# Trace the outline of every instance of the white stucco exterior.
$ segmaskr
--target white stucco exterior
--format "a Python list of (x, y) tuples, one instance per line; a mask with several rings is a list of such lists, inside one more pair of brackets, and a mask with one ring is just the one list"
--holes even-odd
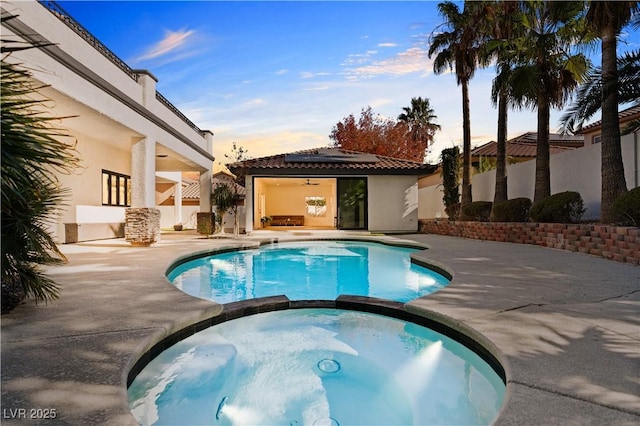
[[(341, 177), (358, 178), (365, 178), (367, 183), (367, 230), (374, 232), (416, 232), (418, 228), (418, 175), (394, 175), (374, 174), (372, 175), (329, 175), (304, 177), (307, 175), (285, 176), (246, 176), (245, 183), (248, 195), (246, 201), (246, 228), (248, 232), (261, 228), (260, 218), (265, 216), (292, 215), (304, 216), (304, 227), (312, 229), (330, 229), (336, 227), (338, 212), (338, 198), (336, 180)], [(305, 197), (325, 197), (327, 214), (320, 216), (308, 215), (305, 204)], [(307, 179), (311, 180), (315, 185), (300, 184)], [(271, 182), (276, 179), (278, 183)]]
[(368, 227), (370, 231), (378, 232), (387, 231), (394, 232), (403, 231), (416, 232), (418, 228), (418, 185), (416, 176), (370, 175), (368, 179)]
[[(89, 42), (92, 36), (85, 32), (81, 35), (59, 18), (60, 12), (53, 12), (36, 1), (6, 1), (1, 4), (2, 12), (17, 16), (3, 23), (3, 39), (51, 43), (47, 46), (16, 52), (6, 60), (28, 67), (36, 80), (48, 86), (41, 94), (52, 101), (48, 104), (47, 116), (64, 117), (55, 126), (72, 135), (68, 143), (75, 143), (82, 167), (73, 174), (60, 176), (62, 185), (71, 189), (72, 195), (55, 230), (58, 240), (65, 242), (65, 224), (87, 224), (123, 222), (125, 206), (104, 206), (102, 196), (102, 170), (131, 177), (130, 207), (156, 207), (155, 192), (158, 171), (198, 171), (201, 177), (201, 189), (204, 194), (211, 193), (211, 172), (213, 161), (211, 132), (200, 130), (156, 91), (157, 80), (147, 71), (130, 69), (114, 55), (110, 58), (103, 52)], [(210, 211), (209, 196), (201, 198), (201, 211)]]
[[(598, 220), (600, 215), (601, 197), (601, 144), (588, 144), (583, 147), (550, 156), (551, 192), (553, 194), (565, 191), (577, 191), (582, 197), (586, 210), (583, 220)], [(507, 165), (508, 198), (525, 197), (533, 200), (535, 183), (535, 160)], [(621, 145), (627, 188), (631, 189), (640, 186), (640, 140), (637, 132), (622, 136)], [(420, 187), (420, 219), (428, 219), (446, 216), (442, 199), (442, 189), (440, 184)], [(474, 201), (493, 201), (495, 186), (495, 169), (488, 172), (472, 175), (472, 197)]]

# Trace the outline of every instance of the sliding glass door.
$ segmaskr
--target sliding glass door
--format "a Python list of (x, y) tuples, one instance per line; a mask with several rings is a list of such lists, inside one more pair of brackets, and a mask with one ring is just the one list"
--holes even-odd
[(367, 182), (366, 178), (356, 177), (358, 178), (337, 178), (338, 219), (337, 225), (339, 229), (365, 230), (368, 228), (367, 221)]

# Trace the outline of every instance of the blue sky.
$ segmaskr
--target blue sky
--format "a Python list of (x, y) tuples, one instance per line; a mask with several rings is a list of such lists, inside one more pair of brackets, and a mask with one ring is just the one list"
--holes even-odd
[[(417, 96), (429, 98), (441, 126), (428, 161), (437, 162), (441, 149), (462, 144), (461, 94), (453, 75), (434, 75), (427, 55), (429, 34), (442, 22), (437, 12), (437, 2), (333, 1), (308, 2), (184, 1), (59, 1), (60, 5), (104, 44), (134, 69), (147, 69), (159, 79), (158, 90), (201, 128), (213, 131), (217, 170), (234, 142), (247, 149), (249, 156), (256, 157), (329, 145), (331, 128), (349, 114), (359, 115), (362, 109), (370, 105), (375, 113), (394, 119)], [(472, 143), (478, 145), (496, 139), (496, 112), (489, 100), (493, 68), (478, 71), (470, 84)], [(537, 129), (535, 111), (511, 112), (509, 119), (509, 137)], [(620, 51), (637, 49), (640, 44), (639, 34), (624, 33)], [(551, 130), (555, 131), (561, 112), (552, 111)], [(592, 52), (594, 62), (599, 63), (599, 51)]]

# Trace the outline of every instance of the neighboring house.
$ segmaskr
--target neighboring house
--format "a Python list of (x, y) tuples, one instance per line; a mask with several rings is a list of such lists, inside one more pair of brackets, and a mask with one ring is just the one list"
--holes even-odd
[[(632, 121), (640, 120), (640, 104), (619, 112), (619, 120), (621, 133), (623, 133), (621, 139), (623, 142), (626, 138), (633, 137), (634, 133), (625, 135), (625, 130)], [(584, 138), (585, 144), (586, 145), (596, 144), (601, 142), (601, 136), (602, 126), (601, 119), (595, 122), (583, 127), (580, 133)]]
[[(586, 210), (582, 220), (599, 220), (601, 196), (601, 150), (596, 137), (600, 135), (601, 122), (597, 121), (583, 128), (582, 134), (562, 140), (553, 135), (550, 161), (551, 183), (551, 190), (553, 194), (564, 191), (575, 191), (581, 194)], [(524, 141), (529, 152), (513, 150), (509, 146), (509, 156), (516, 154), (522, 161), (507, 166), (508, 189), (508, 198), (526, 197), (533, 200), (535, 180), (535, 162), (523, 160), (535, 158), (535, 144), (525, 142), (535, 140), (535, 133), (525, 133), (526, 137)], [(421, 178), (419, 192), (420, 219), (430, 219), (446, 217), (442, 200), (441, 180), (435, 174)], [(627, 188), (631, 189), (640, 186), (640, 140), (637, 131), (621, 136), (621, 147)], [(492, 201), (495, 189), (495, 169), (482, 173), (474, 174), (472, 178), (472, 195), (474, 201)], [(623, 132), (630, 122), (640, 118), (640, 107), (636, 106), (619, 112), (620, 126)], [(480, 146), (474, 150), (476, 156), (483, 155), (495, 157), (495, 143)], [(584, 138), (584, 146), (579, 149), (572, 145), (580, 143), (579, 138)], [(511, 140), (523, 144), (522, 136)], [(565, 147), (554, 150), (553, 145)]]
[[(434, 170), (435, 166), (399, 159), (333, 148), (320, 148), (247, 160), (226, 165), (233, 174), (245, 176), (246, 200), (246, 231), (267, 227), (303, 227), (317, 229), (349, 229), (391, 232), (415, 232), (418, 228), (418, 177), (428, 174)], [(261, 220), (269, 217), (271, 221)]]
[[(197, 174), (203, 194), (211, 193), (212, 133), (198, 128), (156, 90), (157, 79), (146, 70), (133, 70), (56, 4), (52, 2), (20, 1), (2, 1), (2, 16), (16, 16), (2, 22), (3, 42), (20, 41), (42, 46), (12, 53), (4, 59), (31, 71), (35, 80), (47, 86), (39, 92), (51, 101), (46, 104), (46, 116), (63, 117), (54, 124), (70, 135), (83, 165), (75, 174), (58, 176), (62, 185), (71, 189), (72, 197), (67, 203), (59, 222), (52, 227), (58, 241), (67, 243), (95, 239), (121, 237), (129, 230), (127, 239), (135, 244), (142, 238), (141, 245), (154, 242), (159, 233), (159, 214), (156, 208), (156, 187), (167, 183), (181, 186), (181, 181), (157, 175), (164, 172), (174, 175), (189, 171)], [(200, 211), (211, 211), (209, 197), (200, 197), (199, 206)]]
[[(507, 141), (507, 151), (508, 163), (512, 164), (531, 160), (536, 158), (537, 144), (537, 132), (528, 132)], [(549, 145), (550, 155), (552, 155), (574, 149), (584, 146), (584, 137), (581, 135), (566, 135), (550, 133), (549, 138)], [(497, 142), (491, 141), (472, 150), (472, 167), (479, 168), (481, 159), (489, 159), (495, 163), (497, 156)]]
[[(197, 218), (196, 213), (199, 212), (200, 196), (200, 182), (191, 178), (187, 174), (182, 175), (181, 196), (182, 198), (181, 209), (176, 202), (176, 194), (179, 190), (179, 186), (171, 183), (166, 184), (162, 187), (166, 190), (161, 196), (162, 200), (158, 202), (162, 214), (161, 223), (161, 228), (171, 228), (176, 224), (181, 223), (185, 229), (195, 229), (197, 225)], [(244, 232), (245, 211), (244, 206), (246, 193), (245, 188), (235, 183), (235, 178), (231, 174), (224, 172), (217, 172), (212, 177), (212, 192), (217, 184), (224, 183), (234, 188), (238, 191), (240, 198), (238, 205), (238, 211), (240, 227), (240, 233)], [(233, 232), (234, 222), (233, 212), (229, 211), (225, 214), (223, 226), (226, 232)], [(212, 205), (212, 209), (215, 213), (215, 205)]]

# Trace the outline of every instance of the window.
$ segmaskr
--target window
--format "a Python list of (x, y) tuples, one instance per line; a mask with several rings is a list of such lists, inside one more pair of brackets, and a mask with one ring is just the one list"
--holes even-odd
[(305, 201), (307, 209), (307, 216), (317, 217), (326, 216), (327, 209), (326, 204), (326, 198), (318, 196), (313, 196), (309, 197), (305, 197)]
[(131, 202), (131, 180), (130, 176), (106, 170), (102, 170), (102, 205), (115, 206), (130, 206)]
[(601, 135), (597, 135), (599, 136), (594, 136), (593, 139), (593, 144), (596, 144), (601, 143)]

